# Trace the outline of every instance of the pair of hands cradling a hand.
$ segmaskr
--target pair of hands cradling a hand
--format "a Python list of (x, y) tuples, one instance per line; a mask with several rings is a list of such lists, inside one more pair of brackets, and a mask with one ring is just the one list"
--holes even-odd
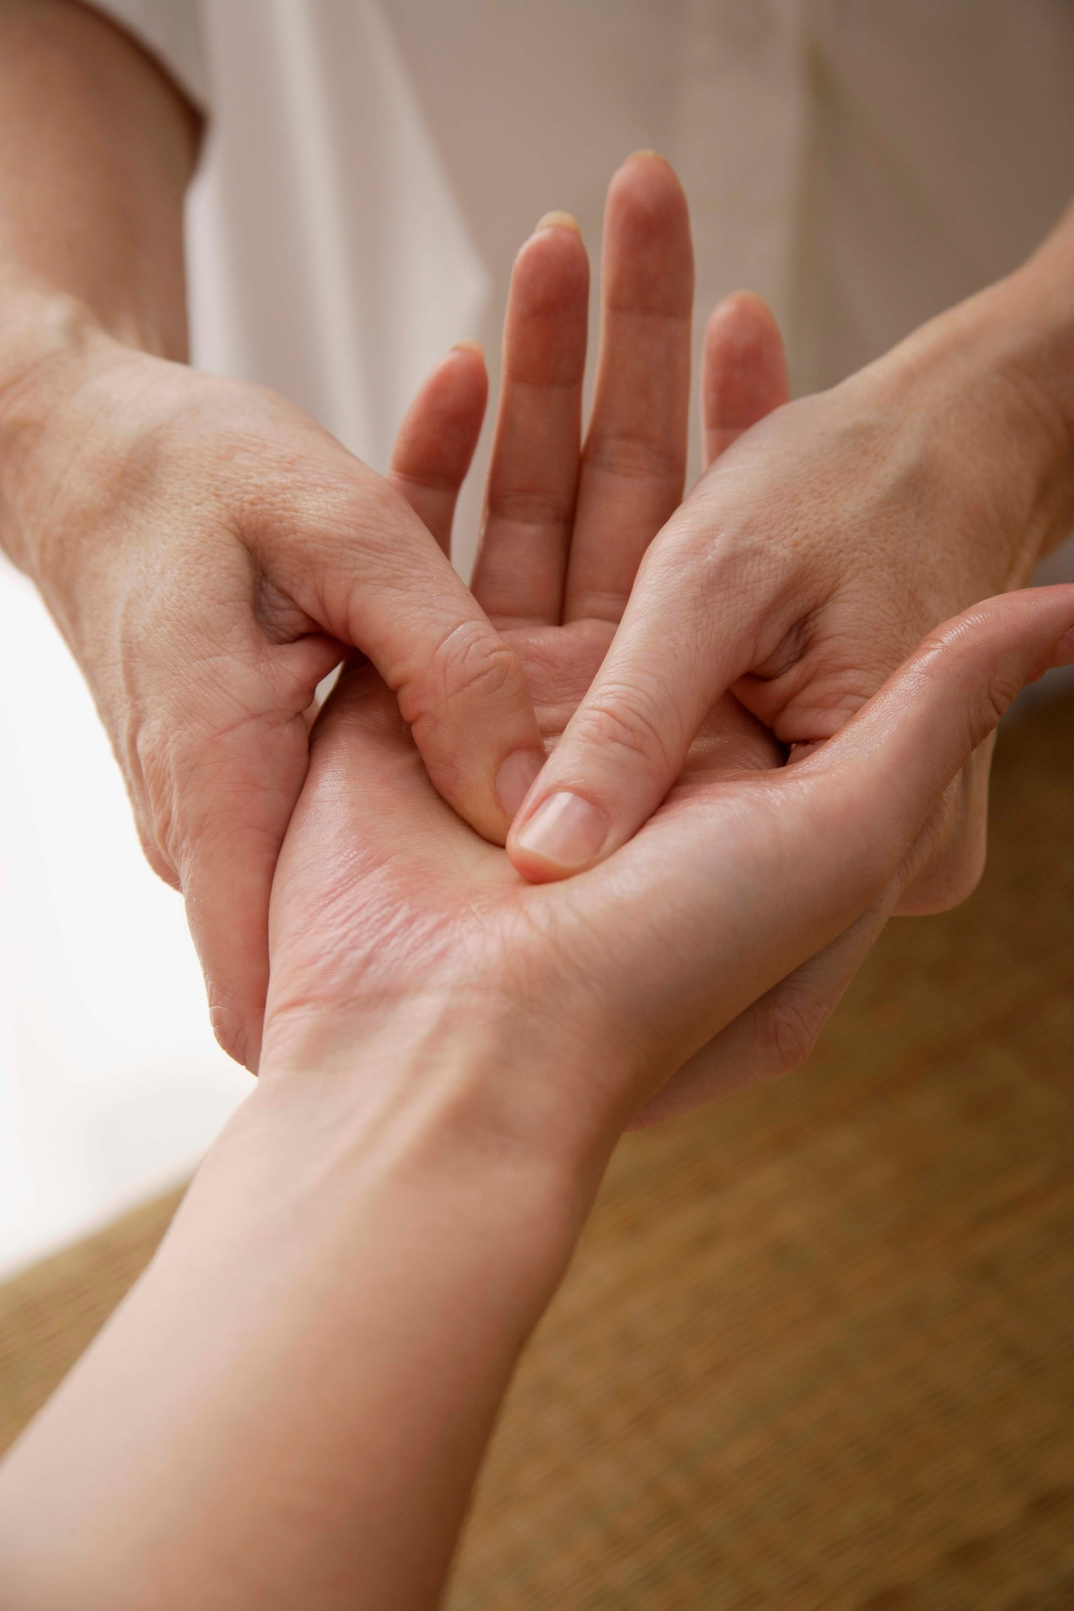
[[(381, 1011), (385, 1000), (426, 1000), (439, 1013), (510, 1016), (546, 1039), (549, 1015), (634, 1078), (616, 1086), (616, 1119), (660, 1116), (800, 1062), (888, 915), (897, 908), (958, 898), (978, 859), (978, 827), (965, 801), (978, 788), (980, 750), (1018, 687), (1068, 652), (1056, 645), (1073, 616), (1068, 588), (995, 600), (927, 640), (890, 683), (885, 679), (938, 619), (1010, 580), (1017, 563), (1002, 546), (977, 565), (921, 561), (937, 546), (935, 529), (898, 557), (908, 521), (892, 505), (909, 478), (904, 447), (869, 455), (861, 438), (884, 436), (854, 390), (790, 406), (778, 331), (757, 299), (739, 295), (718, 307), (707, 329), (702, 384), (707, 459), (716, 462), (681, 509), (689, 393), (692, 257), (686, 201), (668, 164), (646, 153), (625, 163), (610, 188), (605, 229), (601, 346), (592, 419), (580, 444), (589, 267), (577, 230), (554, 214), (521, 250), (514, 272), (505, 332), (504, 376), (473, 595), (524, 667), (550, 759), (501, 850), (474, 833), (436, 793), (389, 689), (367, 662), (349, 665), (314, 730), (312, 767), (276, 877), (268, 1044), (288, 1064), (328, 1001)], [(391, 476), (444, 549), (485, 406), (482, 358), (461, 347), (431, 376), (399, 433)], [(878, 552), (856, 570), (835, 517), (858, 523), (853, 542)], [(543, 836), (533, 835), (534, 802), (552, 797)], [(887, 509), (896, 535), (876, 530), (875, 508)], [(831, 468), (855, 457), (840, 485)]]

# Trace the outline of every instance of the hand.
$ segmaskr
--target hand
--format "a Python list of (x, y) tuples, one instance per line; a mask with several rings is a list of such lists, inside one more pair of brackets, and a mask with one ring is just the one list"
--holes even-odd
[[(831, 736), (865, 703), (928, 630), (979, 599), (1026, 584), (1034, 560), (1074, 522), (1074, 477), (1070, 476), (1071, 409), (1062, 406), (1054, 377), (1071, 319), (1058, 242), (1018, 274), (918, 333), (894, 352), (830, 392), (789, 404), (776, 331), (762, 305), (741, 297), (716, 312), (708, 332), (705, 395), (709, 460), (761, 417), (711, 469), (648, 552), (613, 647), (585, 701), (514, 824), (508, 846), (516, 866), (529, 878), (561, 877), (615, 851), (665, 797), (705, 713), (727, 688), (799, 758)], [(984, 860), (989, 744), (974, 754), (946, 800), (946, 823), (898, 904), (902, 912), (932, 912), (956, 903), (975, 886)], [(728, 349), (736, 345), (753, 355), (756, 382), (739, 406), (727, 412)], [(562, 797), (555, 808), (580, 825), (571, 844), (544, 829), (537, 810), (554, 794)]]
[[(764, 728), (727, 696), (707, 717), (682, 773), (648, 824), (613, 857), (574, 880), (533, 886), (520, 882), (504, 853), (477, 838), (437, 797), (382, 682), (368, 665), (351, 665), (315, 727), (312, 768), (282, 855), (273, 896), (273, 977), (267, 1026), (266, 1075), (353, 1061), (355, 1042), (394, 1014), (440, 1043), (493, 1018), (542, 1053), (547, 1079), (518, 1088), (496, 1067), (488, 1094), (498, 1127), (607, 1142), (698, 1049), (756, 1033), (756, 1002), (816, 954), (853, 946), (913, 877), (944, 813), (944, 789), (1024, 681), (1070, 649), (1056, 645), (1074, 620), (1074, 589), (1057, 589), (992, 602), (933, 637), (841, 733), (790, 768)], [(612, 518), (625, 504), (623, 484), (610, 473), (577, 502), (593, 521), (565, 542), (573, 479), (564, 469), (565, 450), (575, 443), (586, 291), (583, 247), (568, 228), (541, 230), (518, 258), (507, 320), (505, 379), (478, 585), (500, 587), (496, 611), (527, 667), (545, 739), (553, 743), (600, 662), (612, 629), (606, 620), (555, 617), (564, 576), (599, 573), (616, 581), (582, 595), (597, 600), (627, 589), (645, 531)], [(678, 321), (652, 319), (652, 287), (674, 300), (688, 282), (685, 204), (668, 168), (635, 158), (613, 182), (607, 219), (604, 343), (589, 443), (608, 441), (614, 427), (631, 441), (665, 445), (660, 462), (676, 462), (666, 420), (681, 417)], [(480, 360), (470, 354), (433, 377), (404, 427), (395, 462), (410, 480), (453, 489), (462, 476), (477, 418), (466, 397), (481, 390)], [(725, 352), (748, 355), (722, 372), (727, 418), (747, 407), (770, 372), (725, 330)], [(501, 490), (526, 481), (527, 508), (560, 515), (529, 549), (500, 507)], [(578, 1047), (594, 1075), (588, 1088), (577, 1086)], [(552, 444), (557, 451), (526, 461), (525, 443)], [(642, 369), (655, 378), (651, 390), (633, 384)], [(385, 1094), (374, 1087), (358, 1098), (374, 1104)]]
[[(268, 969), (267, 915), (275, 859), (307, 772), (309, 711), (317, 684), (353, 645), (368, 655), (392, 690), (431, 776), (447, 801), (481, 833), (502, 844), (510, 814), (544, 758), (523, 672), (406, 501), (301, 412), (267, 390), (211, 377), (125, 347), (99, 333), (40, 362), (3, 396), (4, 500), (9, 543), (35, 578), (87, 678), (126, 779), (142, 844), (155, 871), (182, 891), (203, 966), (216, 1034), (231, 1055), (256, 1068)], [(498, 772), (505, 761), (511, 794), (497, 795)]]

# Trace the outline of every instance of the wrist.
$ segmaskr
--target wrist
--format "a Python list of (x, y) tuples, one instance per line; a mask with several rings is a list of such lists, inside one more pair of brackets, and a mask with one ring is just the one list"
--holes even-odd
[(893, 387), (902, 416), (916, 418), (950, 465), (949, 487), (963, 486), (990, 518), (972, 525), (1007, 550), (1009, 586), (1024, 585), (1034, 564), (1068, 535), (1074, 523), (1074, 261), (1066, 264), (1047, 246), (1015, 273), (926, 324), (872, 368), (884, 391)]
[(584, 1119), (584, 1102), (573, 1113), (547, 1089), (565, 1072), (562, 1060), (547, 1064), (540, 1041), (508, 1030), (505, 1016), (456, 1012), (447, 1004), (411, 999), (404, 1010), (366, 1015), (361, 1026), (333, 1024), (270, 1026), (255, 1093), (203, 1165), (201, 1190), (218, 1174), (248, 1215), (289, 1235), (293, 1224), (305, 1248), (366, 1237), (370, 1226), (392, 1226), (391, 1236), (421, 1245), (420, 1257), (453, 1294), (463, 1287), (494, 1295), (501, 1319), (496, 1323), (512, 1359), (556, 1289), (592, 1206), (615, 1136)]
[[(33, 288), (0, 286), (0, 499), (0, 542), (15, 564), (39, 580), (38, 524), (29, 517), (24, 492), (28, 486), (41, 487), (40, 449), (56, 432), (56, 423), (65, 402), (82, 384), (94, 355), (116, 345), (78, 299)], [(69, 464), (70, 450), (63, 460)]]
[(547, 1008), (464, 990), (437, 990), (340, 1013), (318, 1010), (269, 1013), (259, 1071), (259, 1087), (282, 1112), (292, 1107), (314, 1113), (348, 1135), (357, 1149), (376, 1146), (376, 1138), (389, 1130), (432, 1158), (494, 1153), (515, 1166), (550, 1172), (562, 1183), (572, 1180), (582, 1192), (595, 1183), (628, 1117), (616, 1095), (633, 1083), (610, 1066), (616, 1054), (581, 1033), (569, 1033)]

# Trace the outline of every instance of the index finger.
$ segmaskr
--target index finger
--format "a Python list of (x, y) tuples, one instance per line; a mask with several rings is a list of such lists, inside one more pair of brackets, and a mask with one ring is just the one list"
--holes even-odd
[(584, 447), (564, 606), (564, 619), (620, 620), (644, 550), (681, 500), (685, 471), (690, 378), (690, 342), (694, 271), (688, 210), (684, 194), (671, 165), (653, 152), (639, 152), (620, 167), (609, 188), (605, 220), (600, 353), (592, 417)]

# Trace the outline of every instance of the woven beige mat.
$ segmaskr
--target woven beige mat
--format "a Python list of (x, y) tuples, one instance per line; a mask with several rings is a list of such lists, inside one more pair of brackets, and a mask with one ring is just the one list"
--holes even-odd
[[(990, 865), (980, 892), (956, 914), (893, 922), (805, 1072), (623, 1143), (570, 1276), (519, 1371), (482, 1483), (450, 1598), (450, 1611), (1071, 1611), (1074, 1596), (1074, 701), (1062, 701), (1003, 736), (997, 761)], [(0, 1438), (11, 1438), (69, 1364), (148, 1258), (175, 1204), (172, 1197), (0, 1287)]]

